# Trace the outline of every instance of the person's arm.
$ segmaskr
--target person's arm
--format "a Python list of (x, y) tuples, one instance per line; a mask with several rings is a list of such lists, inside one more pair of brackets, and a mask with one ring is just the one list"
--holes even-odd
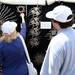
[(21, 25), (21, 29), (20, 34), (24, 37), (22, 38), (26, 38), (26, 25), (24, 17), (26, 15), (23, 13), (20, 14), (22, 21)]
[(43, 63), (40, 73), (40, 75), (60, 75), (60, 71), (63, 65), (64, 59), (63, 53), (63, 49), (62, 49), (60, 44), (59, 44), (57, 39), (55, 40), (56, 39), (52, 40), (51, 41), (47, 49), (47, 50)]
[[(65, 58), (65, 52), (63, 48), (64, 44), (63, 46), (63, 41), (60, 40), (62, 39), (54, 37), (51, 41), (49, 47), (50, 52), (49, 55), (49, 75), (60, 75), (61, 71), (62, 70)], [(60, 44), (60, 42), (61, 42), (61, 43)]]

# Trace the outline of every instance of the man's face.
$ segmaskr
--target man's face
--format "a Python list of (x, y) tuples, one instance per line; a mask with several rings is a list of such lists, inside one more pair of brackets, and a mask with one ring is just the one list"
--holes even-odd
[(51, 20), (51, 22), (53, 29), (59, 31), (57, 30), (61, 29), (59, 23), (57, 21), (53, 20)]

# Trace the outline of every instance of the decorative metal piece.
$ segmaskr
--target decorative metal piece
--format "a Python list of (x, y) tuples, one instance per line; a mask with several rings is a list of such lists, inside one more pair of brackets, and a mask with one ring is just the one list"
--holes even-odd
[(33, 38), (33, 36), (29, 41), (30, 44), (33, 48), (35, 46), (36, 48), (39, 44), (39, 41), (37, 37)]
[(1, 24), (6, 21), (9, 20), (11, 20), (16, 21), (17, 19), (16, 20), (16, 15), (14, 13), (16, 12), (13, 11), (11, 12), (12, 9), (5, 5), (0, 5), (1, 9), (0, 10), (0, 22)]
[(38, 28), (34, 28), (30, 30), (30, 35), (35, 36), (39, 36), (40, 33)]
[(29, 12), (29, 15), (33, 15), (36, 16), (40, 15), (41, 11), (39, 9), (41, 8), (37, 7), (33, 7)]
[(19, 13), (25, 12), (25, 7), (23, 6), (19, 6), (18, 5), (17, 10)]
[(31, 18), (31, 19), (29, 23), (31, 25), (35, 25), (33, 24), (38, 25), (39, 25), (39, 17), (35, 17)]
[(41, 38), (38, 37), (40, 33), (40, 28), (39, 27), (40, 21), (40, 17), (39, 16), (41, 13), (40, 7), (38, 6), (34, 7), (29, 11), (29, 17), (31, 14), (32, 18), (30, 20), (29, 25), (33, 27), (30, 29), (29, 36), (33, 36), (30, 38), (29, 44), (33, 47), (36, 46), (36, 48), (39, 44), (39, 39)]

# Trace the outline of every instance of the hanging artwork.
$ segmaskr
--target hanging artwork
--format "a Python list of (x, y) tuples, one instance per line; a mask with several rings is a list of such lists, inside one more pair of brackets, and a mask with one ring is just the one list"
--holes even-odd
[(16, 16), (14, 11), (11, 12), (11, 8), (7, 7), (9, 6), (3, 5), (0, 4), (0, 24), (1, 24), (6, 21), (8, 20), (12, 20), (16, 21), (16, 19), (17, 21)]
[(41, 14), (41, 10), (39, 6), (36, 6), (32, 8), (29, 10), (29, 15), (27, 15), (32, 17), (30, 20), (29, 24), (31, 27), (30, 31), (29, 32), (29, 36), (32, 36), (29, 41), (32, 48), (33, 47), (35, 46), (36, 48), (38, 46), (40, 41), (39, 42), (40, 37), (39, 39), (40, 32), (40, 28), (39, 27), (40, 23), (40, 19), (39, 15)]

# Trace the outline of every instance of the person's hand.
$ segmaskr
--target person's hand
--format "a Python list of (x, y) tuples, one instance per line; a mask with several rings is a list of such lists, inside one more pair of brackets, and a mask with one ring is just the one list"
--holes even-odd
[(24, 13), (20, 13), (21, 19), (22, 19), (22, 23), (25, 23), (25, 17), (24, 19), (25, 14)]
[(24, 18), (25, 14), (24, 13), (20, 13), (21, 18)]

